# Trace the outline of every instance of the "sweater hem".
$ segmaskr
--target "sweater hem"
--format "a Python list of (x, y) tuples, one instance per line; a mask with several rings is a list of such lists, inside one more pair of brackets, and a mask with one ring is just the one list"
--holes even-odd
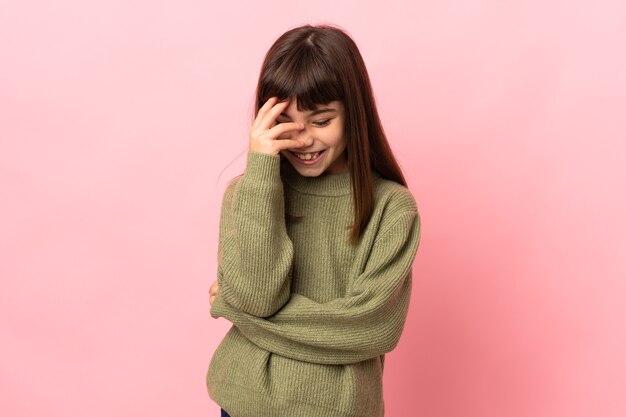
[[(277, 415), (303, 415), (299, 413), (306, 413), (307, 416), (316, 417), (328, 417), (329, 412), (336, 413), (342, 417), (356, 417), (354, 413), (339, 410), (321, 405), (304, 402), (281, 396), (271, 395), (242, 386), (230, 380), (223, 380), (211, 381), (213, 385), (229, 389), (227, 396), (227, 400), (222, 394), (222, 389), (216, 389), (210, 390), (211, 398), (221, 407), (234, 417), (274, 417)], [(259, 396), (264, 404), (270, 403), (274, 406), (268, 415), (264, 414), (259, 405)], [(228, 402), (231, 398), (235, 401), (232, 403)]]

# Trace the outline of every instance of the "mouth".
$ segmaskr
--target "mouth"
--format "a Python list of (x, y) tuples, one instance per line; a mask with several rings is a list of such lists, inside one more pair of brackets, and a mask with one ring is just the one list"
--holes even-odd
[(294, 160), (304, 165), (311, 165), (316, 163), (321, 160), (326, 150), (323, 150), (312, 154), (316, 154), (318, 155), (314, 158), (310, 159), (302, 159), (298, 156), (296, 152), (290, 151), (289, 151), (292, 155)]

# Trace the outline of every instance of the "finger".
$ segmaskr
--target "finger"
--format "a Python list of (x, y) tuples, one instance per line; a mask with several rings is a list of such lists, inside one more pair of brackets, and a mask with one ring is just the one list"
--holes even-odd
[[(279, 139), (279, 136), (287, 132), (292, 131), (297, 131), (302, 130), (304, 126), (300, 123), (292, 122), (282, 123), (276, 125), (269, 130), (267, 134), (270, 138), (275, 139)], [(280, 139), (283, 140), (285, 139)]]
[(272, 96), (265, 102), (259, 110), (252, 126), (253, 129), (257, 127), (263, 118), (266, 112), (277, 102), (278, 98), (274, 96)]
[(306, 144), (304, 141), (300, 140), (284, 139), (279, 140), (275, 141), (277, 151), (289, 149), (299, 148), (305, 145)]
[(272, 125), (283, 110), (289, 105), (290, 100), (289, 98), (276, 104), (269, 110), (264, 114), (262, 119), (258, 126), (260, 128), (264, 130), (268, 130)]

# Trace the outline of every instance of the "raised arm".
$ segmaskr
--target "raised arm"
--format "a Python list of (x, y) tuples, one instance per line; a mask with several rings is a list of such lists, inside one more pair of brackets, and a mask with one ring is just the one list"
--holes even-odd
[(286, 230), (284, 208), (284, 192), (280, 174), (280, 156), (250, 151), (247, 157), (247, 165), (244, 174), (232, 180), (225, 191), (221, 211), (218, 250), (218, 270), (217, 277), (220, 294), (227, 303), (236, 309), (251, 316), (264, 317), (270, 316), (286, 303), (290, 296), (291, 276), (294, 248)]

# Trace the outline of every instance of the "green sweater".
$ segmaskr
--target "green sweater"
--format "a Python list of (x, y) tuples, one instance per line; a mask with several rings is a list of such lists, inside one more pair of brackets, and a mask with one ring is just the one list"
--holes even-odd
[[(396, 347), (402, 333), (410, 302), (412, 269), (420, 238), (420, 218), (415, 200), (407, 188), (374, 172), (374, 208), (372, 216), (358, 244), (352, 247), (348, 241), (349, 225), (354, 220), (350, 172), (309, 177), (301, 176), (288, 162), (275, 155), (248, 151), (246, 171), (229, 182), (221, 207), (218, 253), (218, 293), (209, 311), (213, 318), (222, 317), (233, 323), (211, 358), (206, 378), (209, 397), (234, 417), (380, 417), (384, 415), (382, 377), (385, 354)], [(300, 221), (286, 221), (285, 213), (305, 218)]]

